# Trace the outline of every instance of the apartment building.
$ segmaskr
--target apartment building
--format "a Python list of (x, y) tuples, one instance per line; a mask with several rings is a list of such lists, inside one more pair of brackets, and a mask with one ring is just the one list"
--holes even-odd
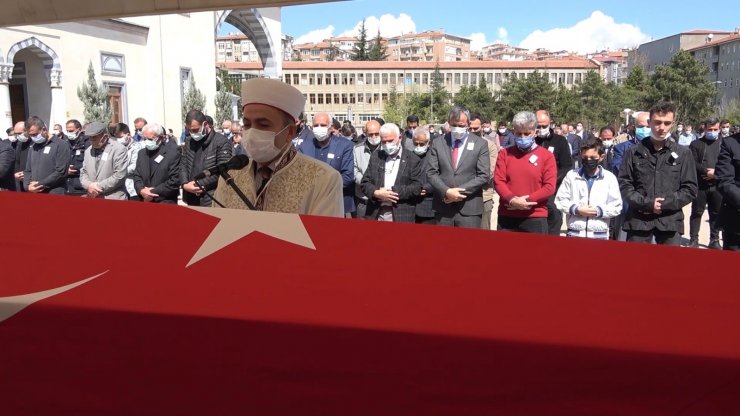
[[(260, 60), (258, 53), (252, 42), (246, 35), (239, 33), (220, 36), (216, 37), (216, 62), (259, 62)], [(281, 45), (282, 60), (291, 60), (293, 56), (293, 39), (291, 36), (283, 35)]]
[(501, 43), (495, 43), (484, 47), (478, 54), (478, 59), (483, 60), (514, 61), (520, 61), (529, 60), (532, 58), (528, 49)]
[(420, 33), (413, 33), (389, 38), (387, 41), (388, 60), (399, 62), (454, 62), (469, 61), (471, 58), (470, 43), (470, 39), (448, 34), (442, 31), (425, 31)]
[(716, 85), (718, 91), (714, 105), (720, 106), (720, 110), (734, 100), (740, 99), (740, 28), (735, 33), (723, 38), (714, 40), (697, 47), (688, 50), (694, 58), (706, 64), (709, 69), (707, 77), (709, 81)]

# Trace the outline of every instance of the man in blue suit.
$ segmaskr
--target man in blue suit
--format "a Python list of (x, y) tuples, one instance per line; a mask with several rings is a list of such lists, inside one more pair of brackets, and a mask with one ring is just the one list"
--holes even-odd
[(332, 124), (332, 118), (326, 113), (317, 113), (313, 118), (313, 139), (303, 141), (297, 148), (298, 152), (328, 164), (341, 174), (343, 183), (343, 193), (345, 217), (352, 217), (356, 210), (354, 199), (354, 192), (355, 188), (353, 142), (338, 136), (331, 136), (330, 131)]

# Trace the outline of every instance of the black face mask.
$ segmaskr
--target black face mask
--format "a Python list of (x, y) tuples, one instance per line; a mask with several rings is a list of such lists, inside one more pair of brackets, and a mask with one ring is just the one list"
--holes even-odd
[(581, 162), (582, 162), (582, 166), (586, 167), (589, 171), (593, 171), (598, 167), (600, 162), (599, 160), (589, 159), (582, 159)]

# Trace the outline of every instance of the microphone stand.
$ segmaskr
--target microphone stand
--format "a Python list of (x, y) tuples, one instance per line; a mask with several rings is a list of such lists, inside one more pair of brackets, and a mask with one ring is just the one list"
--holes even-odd
[(207, 195), (218, 205), (222, 208), (226, 207), (216, 199), (214, 195), (206, 190), (199, 181), (196, 180), (195, 183), (201, 190), (201, 191)]
[(250, 202), (246, 196), (241, 190), (235, 183), (233, 179), (229, 174), (227, 170), (223, 170), (225, 171), (220, 172), (220, 175), (226, 182), (235, 192), (248, 208), (253, 211), (257, 211), (256, 207)]

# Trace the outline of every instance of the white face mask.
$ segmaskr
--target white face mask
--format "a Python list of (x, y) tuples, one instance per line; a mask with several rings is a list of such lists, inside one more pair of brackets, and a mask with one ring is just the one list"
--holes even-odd
[(677, 128), (677, 132), (680, 133), (683, 131), (683, 127), (682, 126), (678, 126)]
[(252, 159), (259, 163), (266, 163), (271, 161), (279, 155), (282, 149), (276, 147), (274, 143), (275, 137), (285, 131), (290, 126), (287, 126), (277, 133), (270, 131), (264, 131), (253, 128), (247, 129), (243, 136), (243, 144), (247, 152)]
[(158, 149), (159, 148), (159, 144), (157, 141), (149, 139), (145, 139), (144, 142), (146, 149), (150, 151), (154, 151)]
[(313, 132), (315, 136), (318, 141), (322, 141), (326, 140), (329, 136), (329, 131), (328, 127), (317, 126), (319, 127), (313, 127)]
[(60, 130), (54, 129), (52, 132), (54, 136), (56, 136), (60, 135), (61, 131)]
[(429, 146), (416, 146), (414, 150), (414, 153), (417, 155), (421, 156), (427, 153), (428, 147)]
[(506, 133), (506, 128), (499, 128), (498, 131), (501, 135), (502, 134)]
[(375, 146), (379, 145), (381, 141), (380, 137), (368, 137), (368, 143), (373, 146)]
[(19, 142), (24, 143), (29, 141), (29, 137), (24, 134), (19, 134), (21, 135), (17, 135), (16, 137)]
[(120, 144), (124, 146), (127, 146), (129, 142), (129, 138), (125, 136), (124, 137), (118, 138), (117, 141)]
[(18, 138), (14, 135), (10, 135), (8, 139), (11, 143), (13, 143), (17, 142)]
[(463, 127), (452, 127), (451, 129), (451, 133), (453, 140), (460, 140), (464, 138), (467, 134), (468, 132), (467, 128)]
[(548, 128), (546, 129), (538, 129), (538, 137), (541, 138), (545, 138), (549, 136), (550, 134), (550, 129)]
[(71, 133), (70, 132), (66, 132), (64, 133), (67, 138), (67, 139), (72, 141), (76, 140), (78, 136), (76, 131)]
[(399, 147), (398, 144), (392, 143), (384, 143), (382, 147), (383, 151), (392, 156), (396, 155), (400, 149), (400, 145)]
[(604, 147), (607, 148), (609, 148), (613, 146), (613, 140), (606, 140), (602, 142)]
[(204, 131), (205, 133), (205, 128), (203, 125), (198, 133), (190, 133), (191, 138), (196, 141), (198, 141), (202, 140), (205, 136)]
[(35, 135), (37, 136), (32, 137), (33, 142), (37, 144), (41, 144), (46, 142), (46, 138), (41, 134)]
[(488, 127), (484, 128), (483, 127), (483, 132), (487, 134), (491, 133), (492, 129)]

